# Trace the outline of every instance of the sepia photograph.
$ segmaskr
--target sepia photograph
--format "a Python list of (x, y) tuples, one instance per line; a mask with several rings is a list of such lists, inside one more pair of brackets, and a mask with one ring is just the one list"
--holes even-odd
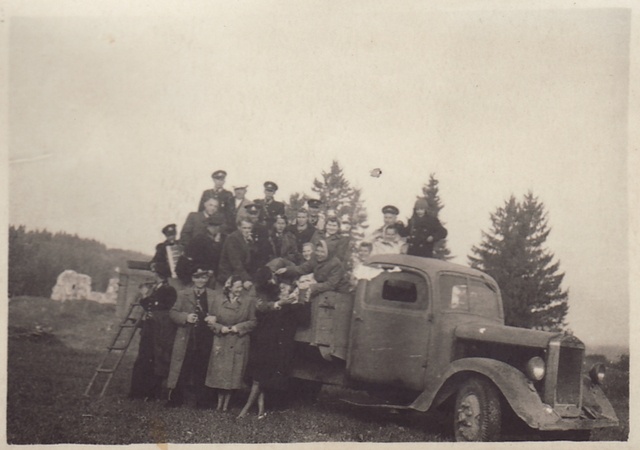
[(637, 240), (637, 155), (631, 151), (638, 121), (638, 11), (629, 3), (545, 1), (532, 5), (493, 1), (242, 1), (8, 2), (0, 17), (3, 34), (6, 168), (6, 299), (2, 307), (5, 351), (3, 445), (92, 445), (277, 444), (340, 444), (502, 442), (535, 447), (566, 441), (599, 441), (596, 448), (630, 446), (630, 358), (635, 324), (630, 324)]

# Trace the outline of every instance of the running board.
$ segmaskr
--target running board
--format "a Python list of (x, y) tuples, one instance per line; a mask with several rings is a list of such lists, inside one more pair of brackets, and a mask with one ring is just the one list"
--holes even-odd
[(348, 404), (363, 407), (399, 410), (409, 410), (413, 408), (407, 405), (400, 405), (383, 402), (379, 399), (372, 398), (368, 399), (362, 399), (340, 398), (340, 401), (344, 402)]

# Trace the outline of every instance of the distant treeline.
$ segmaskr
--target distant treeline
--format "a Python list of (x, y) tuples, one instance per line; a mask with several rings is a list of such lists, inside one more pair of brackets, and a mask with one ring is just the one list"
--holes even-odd
[(108, 280), (116, 275), (115, 267), (126, 268), (126, 260), (150, 260), (149, 256), (138, 252), (116, 249), (109, 249), (103, 244), (95, 240), (82, 238), (62, 232), (52, 233), (45, 230), (28, 231), (24, 226), (9, 226), (8, 273), (8, 286), (9, 296), (28, 295), (49, 297), (60, 273), (68, 269), (88, 275), (92, 278), (92, 290), (104, 292), (108, 284)]

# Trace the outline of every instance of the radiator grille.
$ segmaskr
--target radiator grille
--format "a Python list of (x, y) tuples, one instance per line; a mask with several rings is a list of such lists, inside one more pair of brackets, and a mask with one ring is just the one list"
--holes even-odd
[(558, 404), (573, 405), (579, 406), (580, 402), (581, 376), (584, 350), (581, 348), (565, 347), (561, 347), (560, 350), (556, 389), (556, 401)]

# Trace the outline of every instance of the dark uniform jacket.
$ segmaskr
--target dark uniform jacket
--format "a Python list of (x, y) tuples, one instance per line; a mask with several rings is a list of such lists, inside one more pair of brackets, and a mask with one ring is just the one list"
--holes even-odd
[(243, 281), (247, 281), (251, 279), (256, 267), (254, 259), (255, 257), (255, 248), (254, 243), (245, 241), (240, 230), (236, 230), (227, 237), (222, 247), (222, 251), (219, 264), (218, 276), (217, 278), (219, 282), (224, 283), (232, 275), (237, 275), (241, 277)]
[(259, 222), (265, 225), (269, 228), (275, 223), (276, 217), (279, 215), (284, 217), (285, 213), (285, 207), (284, 203), (274, 200), (267, 203), (265, 199), (258, 199), (253, 202), (258, 206), (259, 210), (259, 214), (258, 218)]
[[(408, 227), (409, 235), (407, 239), (408, 247), (407, 254), (410, 255), (426, 257), (432, 257), (434, 244), (447, 236), (447, 231), (436, 217), (425, 214), (422, 218), (415, 215), (409, 220)], [(433, 237), (433, 242), (426, 242), (429, 236)]]

